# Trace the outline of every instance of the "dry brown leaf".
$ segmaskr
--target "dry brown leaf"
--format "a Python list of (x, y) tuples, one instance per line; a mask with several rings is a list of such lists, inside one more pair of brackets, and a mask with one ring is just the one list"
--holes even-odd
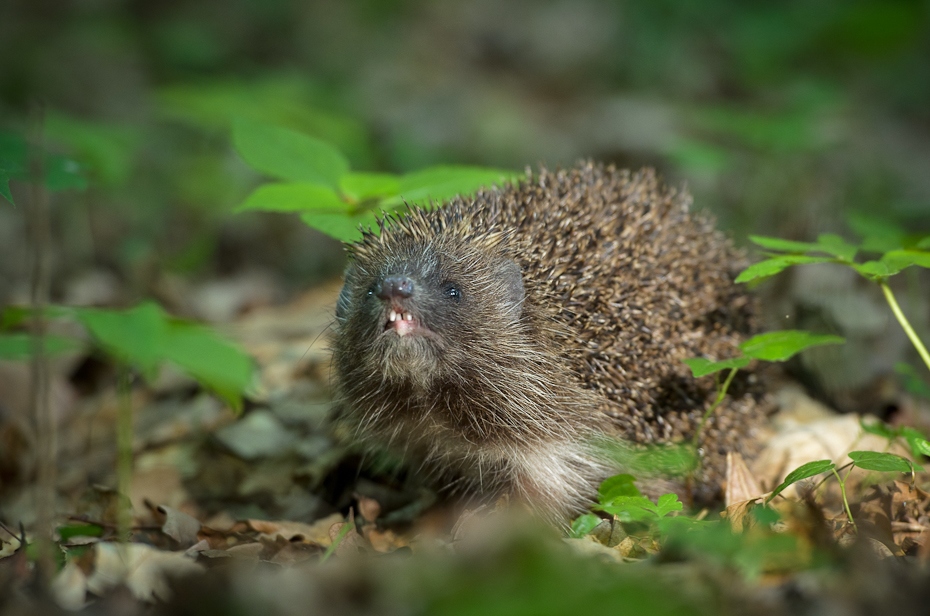
[(748, 529), (754, 522), (753, 518), (749, 515), (759, 498), (753, 498), (727, 506), (723, 515), (728, 521), (732, 530), (738, 533)]
[(190, 500), (189, 496), (183, 485), (182, 477), (178, 468), (174, 466), (159, 465), (148, 468), (139, 469), (138, 464), (133, 473), (132, 482), (130, 490), (130, 499), (135, 510), (142, 511), (146, 501), (160, 504), (177, 509)]
[(272, 537), (278, 535), (289, 541), (301, 541), (305, 543), (315, 543), (324, 547), (331, 544), (330, 530), (333, 525), (345, 521), (341, 514), (335, 513), (311, 524), (284, 521), (246, 520), (248, 527), (265, 535)]
[(372, 547), (357, 531), (354, 524), (351, 520), (348, 522), (343, 522), (332, 525), (329, 531), (330, 538), (333, 542), (344, 531), (344, 527), (348, 524), (350, 528), (336, 547), (335, 554), (340, 557), (349, 557), (371, 551)]
[(736, 452), (728, 452), (726, 460), (726, 483), (725, 504), (728, 508), (734, 504), (756, 499), (764, 493), (755, 477), (749, 469), (742, 455)]
[(376, 552), (388, 553), (409, 545), (409, 541), (391, 530), (384, 530), (370, 529), (366, 528), (365, 538)]
[(167, 535), (179, 543), (181, 547), (188, 547), (197, 542), (201, 524), (198, 520), (185, 513), (169, 507), (162, 506), (157, 508), (165, 517), (165, 521), (162, 526), (162, 531)]

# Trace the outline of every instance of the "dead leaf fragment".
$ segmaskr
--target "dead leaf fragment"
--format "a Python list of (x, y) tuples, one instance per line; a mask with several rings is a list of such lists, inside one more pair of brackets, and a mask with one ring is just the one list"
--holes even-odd
[(726, 483), (725, 504), (728, 508), (732, 505), (749, 501), (754, 501), (764, 493), (755, 477), (748, 467), (743, 457), (737, 452), (728, 452), (726, 460)]
[(96, 547), (96, 556), (93, 573), (87, 578), (87, 590), (100, 596), (119, 585), (125, 585), (136, 599), (146, 601), (167, 600), (171, 594), (166, 578), (195, 574), (202, 572), (204, 568), (182, 553), (161, 551), (148, 545), (133, 543), (129, 544), (99, 543)]
[(165, 521), (162, 527), (162, 531), (167, 535), (179, 543), (181, 547), (188, 547), (194, 545), (198, 539), (198, 534), (201, 528), (201, 523), (193, 517), (185, 513), (169, 507), (159, 506), (158, 511), (165, 515)]

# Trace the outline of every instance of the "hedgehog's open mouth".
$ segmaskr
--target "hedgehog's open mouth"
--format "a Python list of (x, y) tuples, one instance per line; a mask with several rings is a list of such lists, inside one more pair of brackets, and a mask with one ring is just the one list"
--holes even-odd
[(402, 336), (417, 332), (421, 327), (419, 321), (415, 319), (411, 312), (398, 311), (392, 308), (389, 313), (384, 327), (385, 331), (393, 330), (397, 335)]

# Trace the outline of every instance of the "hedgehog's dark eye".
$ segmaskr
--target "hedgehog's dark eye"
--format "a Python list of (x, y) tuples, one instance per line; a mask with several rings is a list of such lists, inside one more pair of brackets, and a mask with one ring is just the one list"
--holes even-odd
[(461, 291), (459, 287), (455, 283), (451, 282), (446, 282), (442, 284), (443, 295), (455, 301), (459, 301), (461, 298)]

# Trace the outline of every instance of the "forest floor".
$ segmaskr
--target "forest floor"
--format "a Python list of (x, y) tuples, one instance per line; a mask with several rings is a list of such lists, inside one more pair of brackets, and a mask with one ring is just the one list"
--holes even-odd
[[(763, 438), (764, 451), (749, 464), (732, 458), (725, 501), (718, 510), (691, 511), (678, 517), (692, 521), (683, 534), (660, 524), (607, 516), (596, 526), (569, 539), (524, 517), (511, 502), (465, 512), (409, 479), (402, 471), (368, 464), (333, 439), (325, 424), (329, 406), (327, 331), (339, 286), (334, 281), (282, 305), (249, 305), (256, 291), (248, 285), (216, 286), (216, 300), (246, 308), (219, 328), (256, 359), (260, 376), (240, 416), (183, 374), (166, 368), (152, 385), (131, 387), (134, 461), (131, 486), (132, 542), (118, 542), (120, 501), (116, 492), (116, 430), (120, 401), (111, 364), (83, 351), (53, 358), (51, 388), (58, 444), (55, 552), (59, 567), (43, 591), (35, 572), (37, 482), (28, 417), (28, 363), (0, 363), (0, 390), (9, 404), (0, 424), (0, 523), (0, 613), (18, 614), (87, 609), (95, 613), (238, 613), (269, 609), (269, 613), (516, 613), (563, 613), (617, 606), (658, 613), (796, 613), (800, 610), (876, 613), (926, 604), (930, 529), (928, 475), (840, 470), (850, 508), (844, 507), (840, 483), (829, 473), (792, 486), (766, 505), (764, 497), (792, 470), (812, 460), (831, 460), (842, 467), (850, 450), (868, 450), (909, 455), (901, 442), (864, 431), (859, 416), (835, 413), (788, 380), (772, 385), (771, 394), (778, 408)], [(921, 426), (930, 410), (915, 399), (903, 398), (900, 420)]]

